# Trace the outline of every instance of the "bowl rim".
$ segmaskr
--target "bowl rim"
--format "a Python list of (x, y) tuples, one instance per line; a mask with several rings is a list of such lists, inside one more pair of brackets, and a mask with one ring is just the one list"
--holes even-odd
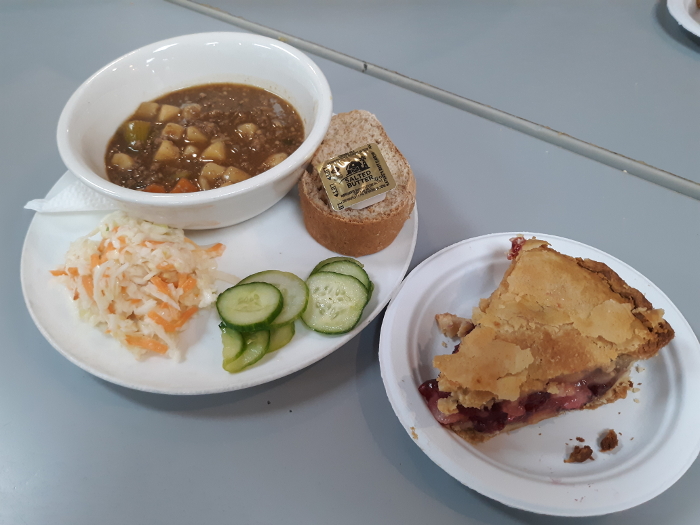
[[(57, 130), (57, 142), (59, 154), (69, 171), (90, 188), (114, 200), (132, 204), (144, 204), (156, 207), (173, 207), (204, 204), (222, 200), (232, 196), (245, 194), (284, 178), (290, 172), (299, 168), (311, 158), (325, 136), (332, 116), (332, 95), (327, 79), (316, 63), (303, 52), (281, 41), (251, 33), (220, 31), (186, 34), (151, 43), (124, 54), (97, 70), (76, 89), (66, 103), (59, 118)], [(246, 43), (265, 43), (295, 57), (302, 68), (307, 70), (320, 95), (316, 100), (318, 107), (315, 117), (311, 123), (309, 134), (295, 151), (278, 165), (246, 181), (222, 188), (189, 193), (167, 194), (151, 193), (122, 187), (104, 178), (85, 166), (70, 144), (70, 122), (81, 105), (81, 101), (96, 79), (114, 67), (138, 54), (151, 53), (157, 49), (176, 43), (196, 44), (213, 38)]]

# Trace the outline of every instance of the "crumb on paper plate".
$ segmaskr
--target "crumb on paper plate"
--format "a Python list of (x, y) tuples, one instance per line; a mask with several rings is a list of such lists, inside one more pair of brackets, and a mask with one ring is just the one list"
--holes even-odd
[(444, 313), (442, 314), (436, 314), (435, 319), (441, 333), (447, 337), (453, 338), (457, 337), (461, 339), (472, 331), (475, 327), (474, 323), (470, 320), (450, 313)]
[(617, 447), (619, 443), (618, 439), (617, 434), (613, 429), (609, 429), (605, 434), (601, 440), (599, 448), (601, 452), (608, 452), (613, 450)]
[(582, 447), (577, 445), (570, 454), (568, 458), (563, 461), (566, 463), (582, 463), (588, 460), (595, 460), (592, 456), (593, 452), (592, 448), (590, 446), (586, 445)]
[(579, 442), (585, 442), (585, 439), (581, 437), (576, 437), (575, 439)]
[(415, 430), (415, 427), (410, 427), (411, 433), (411, 435), (414, 440), (418, 440), (418, 435)]

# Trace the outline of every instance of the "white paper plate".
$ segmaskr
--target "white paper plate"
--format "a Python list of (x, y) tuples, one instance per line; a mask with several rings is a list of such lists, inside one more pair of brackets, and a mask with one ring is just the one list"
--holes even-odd
[[(480, 298), (488, 297), (498, 285), (509, 263), (505, 257), (514, 233), (501, 233), (470, 239), (444, 249), (422, 263), (406, 279), (387, 310), (381, 331), (379, 355), (383, 380), (390, 402), (403, 425), (419, 447), (438, 465), (455, 478), (476, 491), (510, 506), (544, 514), (567, 516), (599, 515), (627, 509), (655, 497), (673, 484), (691, 465), (700, 451), (700, 380), (700, 344), (686, 320), (666, 296), (646, 278), (624, 263), (598, 250), (574, 241), (542, 234), (524, 234), (549, 241), (557, 251), (606, 263), (632, 286), (642, 291), (655, 307), (665, 309), (665, 317), (676, 331), (676, 338), (654, 358), (639, 365), (644, 369), (631, 375), (635, 383), (642, 383), (639, 392), (596, 410), (576, 411), (501, 435), (477, 446), (472, 446), (435, 421), (417, 389), (425, 380), (436, 378), (437, 370), (432, 367), (433, 356), (451, 352), (455, 342), (441, 335), (434, 320), (435, 313), (449, 312), (468, 317)], [(565, 464), (564, 460), (577, 442), (575, 437), (581, 437), (593, 448), (595, 460), (579, 464)], [(610, 428), (621, 433), (619, 447), (610, 453), (598, 453), (598, 437)]]
[[(340, 336), (330, 336), (314, 333), (297, 321), (295, 338), (284, 348), (267, 356), (256, 365), (238, 374), (229, 374), (221, 368), (221, 344), (218, 315), (213, 307), (198, 313), (182, 335), (183, 348), (187, 348), (185, 360), (181, 364), (157, 355), (139, 362), (115, 340), (78, 318), (77, 311), (63, 286), (51, 278), (49, 271), (61, 265), (70, 243), (93, 229), (105, 213), (36, 214), (30, 226), (24, 243), (21, 265), (21, 282), (26, 304), (35, 323), (47, 340), (70, 361), (96, 376), (120, 385), (144, 391), (173, 394), (202, 394), (236, 390), (262, 384), (295, 372), (323, 358), (358, 334), (386, 305), (405, 275), (415, 247), (417, 230), (417, 213), (415, 209), (396, 240), (386, 249), (376, 254), (360, 258), (375, 286), (374, 294), (364, 311), (362, 320), (354, 330)], [(226, 252), (219, 260), (219, 269), (243, 277), (269, 268), (289, 271), (305, 278), (318, 262), (335, 254), (322, 247), (311, 238), (304, 227), (296, 193), (292, 192), (267, 212), (238, 225), (216, 230), (187, 232), (190, 238), (203, 245), (221, 242), (226, 245)], [(75, 179), (66, 173), (48, 193), (54, 195)]]
[(683, 28), (700, 37), (700, 10), (698, 10), (695, 0), (667, 0), (667, 7), (670, 13)]

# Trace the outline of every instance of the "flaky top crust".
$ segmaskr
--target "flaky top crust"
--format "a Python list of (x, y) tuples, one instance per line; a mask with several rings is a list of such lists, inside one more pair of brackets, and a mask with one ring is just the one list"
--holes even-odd
[(663, 318), (663, 311), (655, 309), (642, 293), (626, 284), (612, 269), (600, 262), (570, 257), (554, 250), (544, 241), (529, 239), (511, 264), (498, 288), (474, 310), (472, 320), (477, 327), (461, 340), (459, 353), (435, 357), (433, 365), (440, 369), (439, 384), (441, 390), (453, 393), (454, 399), (464, 406), (480, 407), (502, 400), (514, 400), (531, 392), (556, 389), (558, 384), (576, 381), (596, 369), (610, 372), (623, 360), (628, 361), (650, 358), (673, 338), (674, 331)]

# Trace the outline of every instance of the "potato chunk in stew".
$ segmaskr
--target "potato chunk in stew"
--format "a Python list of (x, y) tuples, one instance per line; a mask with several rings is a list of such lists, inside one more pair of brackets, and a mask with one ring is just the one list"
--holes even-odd
[(172, 142), (168, 140), (162, 140), (158, 149), (155, 154), (154, 159), (156, 161), (172, 161), (178, 159), (180, 156), (180, 151), (178, 147)]
[(163, 129), (161, 136), (165, 138), (177, 141), (182, 139), (185, 130), (183, 126), (175, 123), (167, 123)]
[(174, 106), (167, 104), (163, 104), (160, 108), (159, 116), (158, 117), (158, 121), (163, 122), (168, 122), (175, 119), (179, 117), (180, 113), (180, 107)]
[(225, 148), (223, 142), (215, 142), (211, 144), (203, 151), (201, 156), (203, 160), (215, 161), (216, 162), (221, 162), (225, 161), (226, 157), (226, 153)]
[(187, 141), (191, 143), (201, 143), (208, 142), (208, 137), (198, 128), (194, 126), (188, 126), (187, 129)]
[(303, 123), (294, 108), (282, 98), (260, 88), (239, 84), (207, 84), (176, 91), (154, 100), (142, 103), (120, 127), (110, 141), (105, 156), (106, 171), (110, 181), (126, 188), (152, 192), (188, 192), (219, 188), (240, 182), (274, 167), (294, 152), (304, 140)]

